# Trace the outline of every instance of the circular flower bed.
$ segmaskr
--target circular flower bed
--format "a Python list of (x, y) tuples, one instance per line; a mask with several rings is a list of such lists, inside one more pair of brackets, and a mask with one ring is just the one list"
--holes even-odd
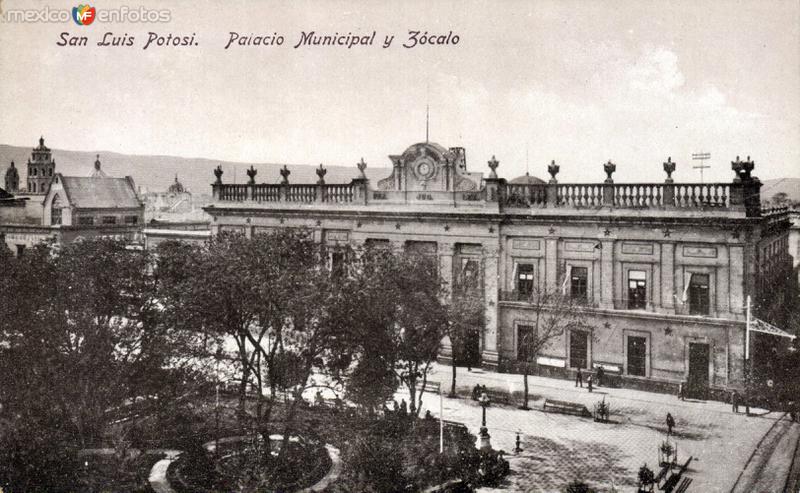
[(323, 443), (307, 441), (292, 437), (284, 454), (277, 456), (283, 441), (279, 435), (273, 435), (270, 439), (269, 453), (261, 440), (254, 437), (238, 437), (220, 440), (218, 451), (214, 450), (213, 441), (205, 447), (193, 447), (183, 453), (169, 468), (167, 477), (173, 489), (180, 493), (198, 492), (205, 493), (240, 490), (251, 491), (296, 491), (312, 485), (324, 477), (331, 467), (331, 460)]

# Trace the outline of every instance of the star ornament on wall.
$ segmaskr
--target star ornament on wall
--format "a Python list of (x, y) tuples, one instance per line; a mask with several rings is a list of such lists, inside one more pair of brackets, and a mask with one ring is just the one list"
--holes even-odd
[(550, 227), (548, 231), (549, 231), (549, 234), (554, 234), (556, 230), (554, 227)]

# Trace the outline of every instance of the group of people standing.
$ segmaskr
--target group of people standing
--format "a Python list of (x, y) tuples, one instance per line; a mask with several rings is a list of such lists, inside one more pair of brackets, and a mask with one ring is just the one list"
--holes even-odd
[[(597, 386), (604, 386), (604, 376), (605, 371), (603, 367), (599, 366), (596, 371), (597, 381)], [(578, 368), (576, 373), (575, 386), (583, 388), (583, 374), (581, 368)], [(587, 383), (588, 391), (591, 392), (593, 391), (593, 385), (594, 383), (593, 376), (590, 372), (587, 378)]]

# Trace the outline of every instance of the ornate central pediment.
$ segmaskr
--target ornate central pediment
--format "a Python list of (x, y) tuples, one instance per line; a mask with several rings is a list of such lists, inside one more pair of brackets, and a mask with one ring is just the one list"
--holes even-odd
[(470, 191), (479, 189), (480, 177), (470, 175), (466, 170), (466, 161), (464, 149), (459, 147), (447, 149), (438, 144), (429, 142), (415, 144), (406, 149), (402, 154), (389, 156), (393, 166), (393, 171), (390, 176), (378, 182), (378, 190), (437, 191)]

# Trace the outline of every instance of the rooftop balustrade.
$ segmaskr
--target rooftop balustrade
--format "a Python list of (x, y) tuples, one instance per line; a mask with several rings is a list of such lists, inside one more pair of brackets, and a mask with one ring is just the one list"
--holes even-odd
[[(510, 213), (530, 213), (532, 209), (599, 209), (604, 208), (630, 210), (654, 209), (658, 210), (741, 211), (748, 217), (762, 216), (760, 205), (760, 180), (749, 175), (753, 167), (752, 161), (740, 161), (738, 157), (731, 165), (737, 176), (731, 183), (674, 183), (671, 177), (675, 164), (670, 160), (663, 164), (668, 176), (664, 183), (614, 183), (612, 176), (617, 166), (610, 162), (603, 164), (608, 177), (605, 181), (596, 183), (559, 183), (556, 179), (559, 167), (553, 162), (548, 169), (552, 177), (549, 183), (517, 184), (507, 183), (505, 179), (490, 176), (484, 179), (480, 190), (470, 191), (442, 190), (381, 190), (372, 188), (363, 171), (366, 165), (363, 161), (358, 164), (362, 174), (347, 184), (326, 184), (324, 178), (326, 171), (322, 165), (316, 170), (320, 180), (315, 184), (290, 184), (288, 179), (290, 172), (286, 167), (280, 170), (283, 180), (281, 184), (255, 184), (256, 169), (247, 170), (251, 181), (246, 184), (222, 184), (222, 168), (216, 168), (217, 181), (212, 185), (214, 198), (221, 203), (235, 202), (265, 204), (310, 204), (380, 206), (391, 207), (401, 205), (489, 208)], [(494, 160), (489, 162), (494, 175), (498, 162)]]

